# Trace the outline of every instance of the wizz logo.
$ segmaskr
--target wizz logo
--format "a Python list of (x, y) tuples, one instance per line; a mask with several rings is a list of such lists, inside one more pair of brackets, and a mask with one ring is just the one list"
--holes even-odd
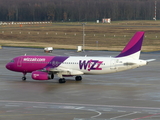
[(94, 60), (88, 60), (90, 61), (83, 60), (85, 61), (80, 60), (79, 63), (79, 68), (82, 69), (89, 70), (87, 71), (94, 70), (102, 70), (102, 68), (100, 68), (100, 67), (103, 62), (104, 61)]

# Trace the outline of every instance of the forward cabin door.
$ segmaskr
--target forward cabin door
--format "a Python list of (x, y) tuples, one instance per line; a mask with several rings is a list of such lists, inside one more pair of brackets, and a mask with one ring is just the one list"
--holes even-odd
[(21, 67), (22, 65), (22, 57), (20, 57), (18, 58), (17, 67)]

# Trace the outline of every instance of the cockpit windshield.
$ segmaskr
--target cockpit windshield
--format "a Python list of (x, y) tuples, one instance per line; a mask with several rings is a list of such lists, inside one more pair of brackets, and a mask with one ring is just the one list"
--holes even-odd
[(14, 60), (9, 61), (12, 63), (14, 63)]

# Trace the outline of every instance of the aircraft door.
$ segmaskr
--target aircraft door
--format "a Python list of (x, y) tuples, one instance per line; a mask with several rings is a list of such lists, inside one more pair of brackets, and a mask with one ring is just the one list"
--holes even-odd
[(52, 66), (55, 67), (59, 66), (60, 63), (57, 61), (52, 61)]
[(21, 67), (22, 65), (22, 57), (20, 57), (18, 58), (17, 67)]
[(112, 59), (110, 63), (110, 69), (112, 70), (116, 70), (116, 62), (117, 60), (116, 59)]

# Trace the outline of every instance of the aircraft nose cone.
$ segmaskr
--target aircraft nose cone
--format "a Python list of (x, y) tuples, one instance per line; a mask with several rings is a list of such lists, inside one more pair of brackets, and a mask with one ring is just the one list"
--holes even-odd
[(10, 69), (10, 65), (8, 63), (6, 66), (7, 69)]

